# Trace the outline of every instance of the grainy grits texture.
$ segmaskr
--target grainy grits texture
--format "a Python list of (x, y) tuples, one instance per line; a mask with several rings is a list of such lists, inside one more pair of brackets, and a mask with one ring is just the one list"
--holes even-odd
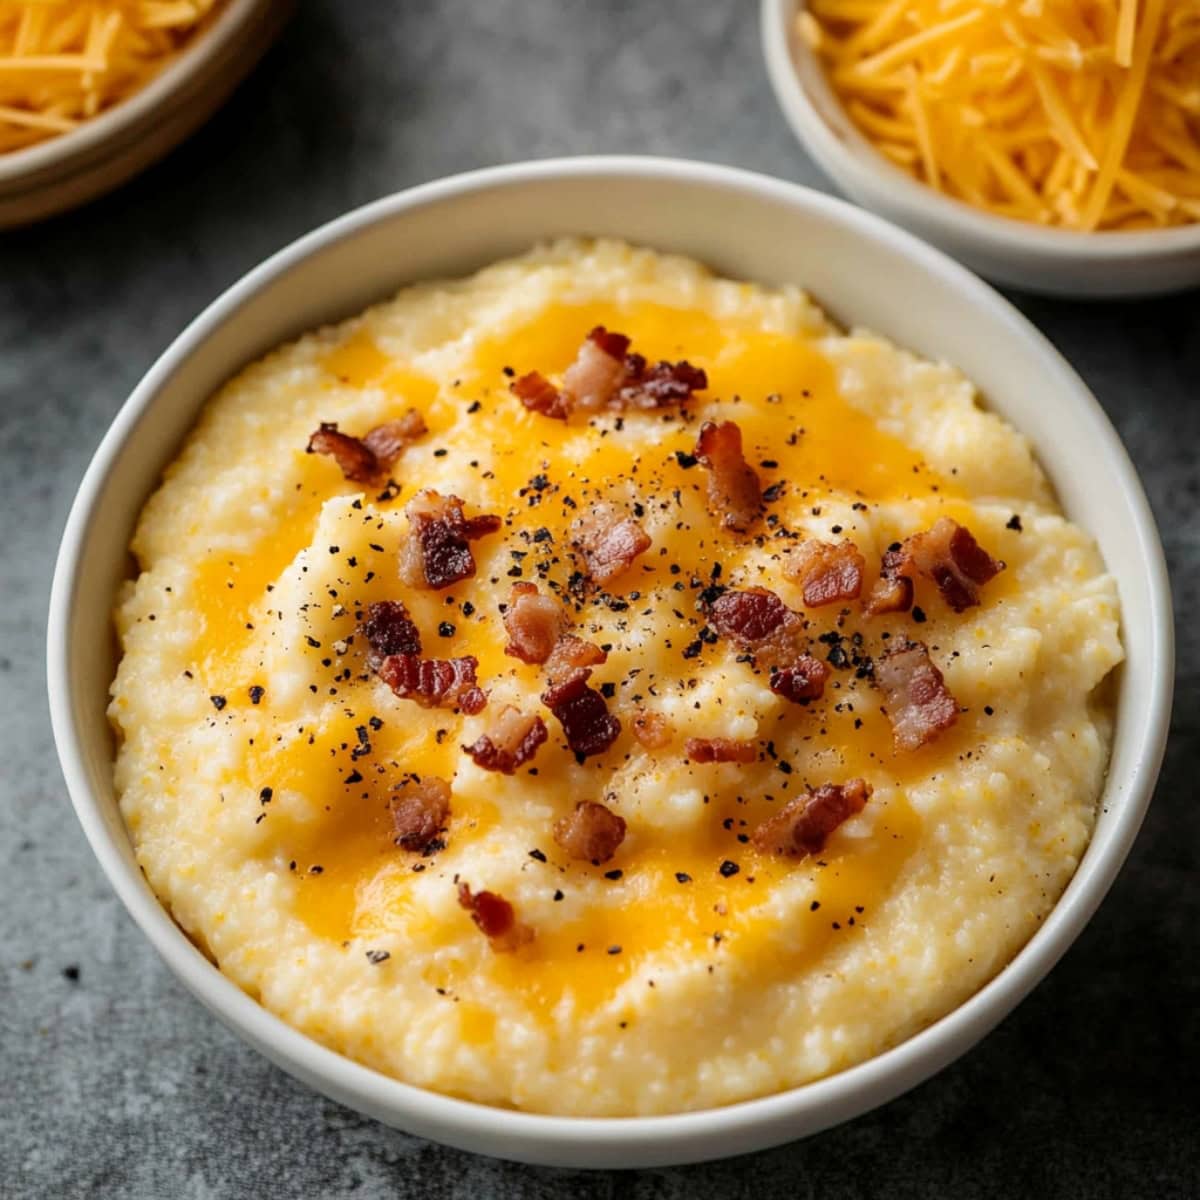
[[(1200, 825), (1193, 784), (1200, 761), (1200, 639), (1195, 621), (1180, 620), (1177, 702), (1164, 772), (1144, 829), (1106, 904), (1062, 963), (994, 1034), (937, 1078), (880, 1110), (809, 1140), (729, 1163), (631, 1173), (549, 1171), (475, 1158), (386, 1129), (318, 1096), (245, 1048), (180, 987), (126, 915), (77, 830), (54, 759), (43, 695), (45, 604), (59, 531), (87, 460), (116, 409), (156, 355), (203, 305), (265, 255), (318, 222), (397, 187), (497, 160), (597, 150), (672, 153), (715, 159), (826, 187), (792, 140), (763, 78), (753, 6), (566, 4), (553, 0), (359, 6), (311, 0), (262, 67), (212, 124), (162, 165), (106, 201), (0, 243), (0, 521), (5, 549), (0, 617), (0, 702), (7, 734), (0, 825), (0, 1136), (3, 1195), (123, 1198), (328, 1196), (670, 1198), (889, 1196), (965, 1200), (1006, 1195), (1193, 1197), (1200, 1160), (1187, 1084), (1200, 1034), (1200, 891), (1193, 866)], [(1200, 292), (1179, 297), (1099, 306), (1014, 296), (1093, 387), (1141, 469), (1163, 532), (1179, 613), (1192, 613), (1199, 598), (1200, 407)]]
[[(180, 922), (235, 980), (270, 1008), (329, 1045), (411, 1083), (533, 1111), (616, 1116), (707, 1108), (782, 1089), (861, 1061), (938, 1018), (993, 975), (1037, 927), (1070, 877), (1089, 836), (1108, 752), (1110, 717), (1100, 685), (1120, 659), (1115, 586), (1087, 537), (1061, 517), (1022, 437), (981, 408), (964, 378), (867, 334), (833, 330), (799, 291), (771, 292), (711, 277), (698, 264), (611, 242), (562, 242), (452, 284), (422, 284), (342, 326), (314, 333), (247, 368), (218, 394), (142, 515), (132, 544), (142, 573), (126, 587), (116, 617), (124, 649), (109, 714), (122, 739), (115, 782), (144, 872)], [(515, 576), (556, 593), (579, 633), (610, 652), (594, 675), (628, 728), (605, 755), (579, 763), (555, 732), (529, 765), (510, 778), (485, 771), (464, 754), (504, 702), (536, 713), (542, 673), (507, 656), (501, 614)], [(783, 572), (795, 538), (851, 539), (869, 560), (948, 513), (1008, 565), (975, 608), (955, 613), (926, 580), (913, 613), (866, 619), (858, 602), (811, 609)], [(589, 328), (604, 321), (652, 358), (684, 356), (708, 370), (708, 387), (681, 412), (577, 415), (569, 424), (524, 411), (508, 390), (505, 370), (562, 369)], [(712, 580), (724, 588), (769, 587), (813, 623), (805, 642), (833, 671), (821, 701), (802, 707), (775, 695), (702, 606)], [(397, 698), (365, 665), (359, 620), (381, 599), (407, 604), (429, 657), (475, 654), (489, 707), (473, 718)], [(400, 582), (397, 564), (410, 533), (402, 501), (423, 487), (462, 496), (469, 512), (499, 513), (504, 527), (476, 544), (477, 576), (434, 592)], [(961, 710), (954, 728), (919, 750), (896, 750), (868, 664), (907, 637), (928, 643)], [(682, 463), (703, 420), (736, 420), (773, 502), (745, 537), (722, 530), (705, 504), (705, 469)], [(821, 852), (797, 862), (755, 850), (748, 836), (799, 790), (865, 776), (875, 795)], [(360, 433), (416, 404), (430, 429), (392, 467), (402, 495), (347, 482), (331, 459), (302, 453), (309, 433), (325, 420)], [(579, 588), (569, 541), (575, 513), (616, 500), (639, 514), (651, 548), (603, 590)], [(410, 773), (449, 779), (453, 792), (446, 848), (420, 854), (394, 846), (387, 818), (390, 789)], [(628, 836), (610, 862), (573, 862), (550, 833), (578, 800), (602, 800), (628, 821)], [(504, 895), (537, 936), (516, 954), (493, 952), (456, 903), (457, 879)], [(753, 763), (695, 765), (683, 755), (684, 736), (747, 739)], [(644, 751), (627, 731), (639, 708), (671, 725), (667, 746)]]

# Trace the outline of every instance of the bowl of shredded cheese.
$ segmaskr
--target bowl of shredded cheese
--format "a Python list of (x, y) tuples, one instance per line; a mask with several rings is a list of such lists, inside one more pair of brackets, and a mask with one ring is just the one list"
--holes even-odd
[(113, 188), (167, 152), (203, 122), (222, 103), (270, 45), (291, 9), (290, 0), (39, 0), (0, 0), (0, 228), (25, 224), (75, 206)]
[(787, 120), (812, 157), (851, 198), (921, 235), (996, 281), (1044, 292), (1092, 297), (1168, 292), (1200, 283), (1200, 0), (762, 0), (762, 34), (769, 75)]

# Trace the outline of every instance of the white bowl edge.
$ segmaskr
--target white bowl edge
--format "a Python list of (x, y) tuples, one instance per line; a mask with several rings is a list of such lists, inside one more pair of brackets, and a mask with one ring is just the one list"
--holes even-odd
[[(334, 1098), (403, 1129), (469, 1150), (549, 1165), (647, 1167), (751, 1151), (817, 1131), (884, 1102), (938, 1071), (991, 1029), (1051, 968), (1095, 911), (1126, 855), (1144, 816), (1165, 745), (1173, 678), (1173, 631), (1167, 573), (1152, 515), (1128, 457), (1098, 404), (1050, 344), (986, 286), (945, 257), (876, 218), (807, 189), (728, 168), (661, 159), (595, 158), (549, 161), (486, 169), (411, 189), (349, 213), (288, 246), (243, 278), (200, 314), (157, 361), (123, 407), (97, 450), (68, 518), (52, 589), (48, 635), (48, 679), (52, 721), (68, 789), (92, 849), (131, 914), (185, 985), (213, 1012), (282, 1067)], [(203, 399), (240, 363), (314, 324), (348, 314), (417, 277), (472, 269), (537, 240), (517, 231), (535, 192), (547, 213), (540, 237), (569, 232), (608, 234), (714, 259), (699, 243), (731, 240), (695, 203), (663, 209), (651, 201), (702, 192), (709, 207), (747, 205), (763, 212), (715, 262), (761, 260), (764, 282), (791, 277), (803, 285), (837, 265), (806, 273), (780, 259), (779, 247), (764, 240), (765, 215), (779, 209), (778, 223), (824, 222), (893, 259), (886, 274), (893, 290), (908, 277), (924, 279), (949, 316), (969, 309), (983, 330), (965, 334), (951, 319), (936, 337), (930, 312), (887, 311), (878, 281), (833, 279), (844, 296), (834, 315), (878, 313), (884, 320), (860, 320), (923, 353), (960, 360), (1003, 335), (1037, 365), (1047, 393), (1064, 398), (1079, 425), (1075, 443), (1092, 447), (1082, 470), (1107, 472), (1109, 486), (1088, 515), (1078, 512), (1085, 486), (1074, 487), (1069, 472), (1051, 472), (1068, 511), (1089, 526), (1109, 509), (1126, 523), (1126, 556), (1142, 565), (1141, 580), (1120, 576), (1124, 612), (1139, 617), (1139, 653), (1122, 672), (1121, 715), (1104, 803), (1107, 810), (1072, 882), (1041, 928), (1004, 971), (955, 1011), (892, 1050), (839, 1074), (783, 1093), (723, 1108), (663, 1117), (589, 1119), (512, 1112), (443, 1096), (394, 1081), (325, 1049), (268, 1013), (217, 970), (175, 926), (137, 869), (111, 790), (111, 746), (94, 688), (88, 698), (71, 684), (76, 668), (108, 683), (112, 649), (84, 636), (81, 595), (105, 596), (104, 627), (122, 556), (99, 553), (96, 532), (103, 524), (109, 541), (126, 545), (133, 518)], [(380, 259), (377, 244), (430, 221), (445, 223), (453, 254), (411, 231), (412, 253), (402, 271)], [(155, 398), (190, 370), (191, 410), (152, 422)], [(322, 273), (353, 281), (327, 302), (312, 285)], [(974, 374), (987, 396), (1012, 365)], [(115, 500), (112, 469), (119, 463), (135, 481)], [(289, 286), (304, 293), (285, 316), (277, 299)], [(139, 463), (131, 465), (126, 447), (144, 421)], [(423, 269), (422, 254), (439, 268)]]

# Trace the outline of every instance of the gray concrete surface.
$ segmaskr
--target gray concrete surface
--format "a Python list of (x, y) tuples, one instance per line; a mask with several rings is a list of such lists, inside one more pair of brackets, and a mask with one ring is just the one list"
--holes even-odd
[(396, 188), (478, 165), (556, 154), (608, 151), (653, 152), (720, 160), (825, 187), (790, 136), (768, 90), (758, 52), (753, 4), (458, 0), (425, 4), (310, 0), (260, 70), (202, 132), (160, 166), (110, 198), (37, 229), (0, 237), (0, 684), (3, 798), (0, 820), (0, 1196), (172, 1198), (365, 1196), (668, 1197), (1196, 1196), (1200, 1177), (1196, 1116), (1184, 1092), (1200, 1039), (1197, 963), (1200, 638), (1189, 618), (1200, 597), (1200, 296), (1101, 306), (1015, 297), (1085, 375), (1117, 425), (1146, 479), (1170, 557), (1180, 621), (1179, 683), (1173, 735), (1156, 801), (1130, 862), (1097, 918), (1049, 980), (979, 1048), (939, 1077), (882, 1110), (821, 1136), (737, 1162), (627, 1174), (551, 1172), (470, 1157), (388, 1130), (315, 1095), (236, 1042), (177, 985), (124, 913), (92, 859), (70, 811), (51, 743), (43, 684), (44, 615), (56, 542), (78, 479), (104, 428), (138, 378), (186, 320), (262, 257), (321, 221)]

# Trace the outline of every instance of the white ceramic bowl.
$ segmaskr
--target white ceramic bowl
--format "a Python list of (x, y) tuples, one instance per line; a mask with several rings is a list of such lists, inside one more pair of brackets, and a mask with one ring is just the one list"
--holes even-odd
[(144, 87), (125, 100), (73, 130), (24, 149), (0, 155), (0, 229), (24, 225), (74, 207), (118, 186), (171, 150), (214, 112), (261, 57), (283, 26), (294, 0), (228, 0), (211, 25)]
[[(182, 981), (223, 1021), (279, 1065), (331, 1097), (407, 1131), (486, 1154), (556, 1165), (629, 1167), (698, 1160), (750, 1151), (812, 1133), (887, 1101), (942, 1068), (992, 1028), (1048, 971), (1095, 911), (1127, 854), (1152, 794), (1167, 731), (1173, 675), (1172, 621), (1167, 575), (1153, 519), (1131, 463), (1097, 402), (1054, 348), (996, 293), (951, 260), (884, 222), (833, 198), (767, 178), (716, 166), (656, 159), (589, 158), (494, 168), (418, 187), (359, 209), (288, 246), (240, 281), (197, 318), (155, 364), (116, 417), (86, 474), (63, 537), (50, 606), (48, 668), (51, 711), (61, 761), (76, 811), (99, 861), (134, 918)], [(801, 283), (838, 318), (868, 326), (925, 355), (953, 361), (981, 386), (991, 405), (1031, 437), (1068, 513), (1095, 535), (1120, 588), (1128, 662), (1120, 672), (1118, 717), (1111, 767), (1094, 838), (1063, 898), (1027, 945), (1001, 974), (956, 1011), (893, 1050), (830, 1078), (763, 1099), (686, 1115), (622, 1119), (547, 1117), (483, 1106), (406, 1086), (325, 1049), (269, 1014), (220, 973), (175, 926), (140, 874), (112, 792), (113, 745), (104, 710), (115, 661), (110, 611), (115, 588), (131, 569), (126, 547), (138, 511), (210, 394), (242, 365), (306, 329), (347, 316), (412, 281), (469, 272), (544, 238), (571, 233), (614, 236), (703, 259), (719, 272), (768, 284)]]
[(1042, 227), (984, 212), (925, 186), (879, 153), (856, 127), (834, 93), (814, 52), (795, 32), (796, 18), (804, 0), (761, 0), (761, 36), (769, 77), (786, 119), (810, 155), (848, 197), (912, 231), (994, 281), (1043, 293), (1094, 298), (1166, 293), (1200, 284), (1200, 224), (1152, 231), (1087, 233)]

